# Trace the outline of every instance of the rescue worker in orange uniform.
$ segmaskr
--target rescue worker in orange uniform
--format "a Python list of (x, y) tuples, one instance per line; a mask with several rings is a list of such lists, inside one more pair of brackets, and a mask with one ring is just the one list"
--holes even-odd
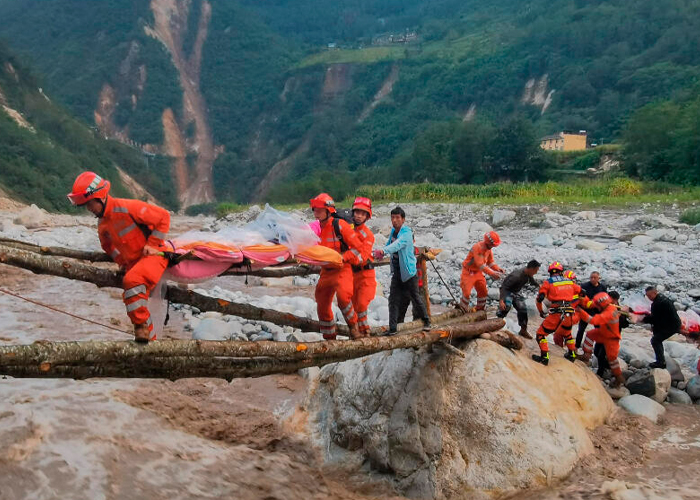
[(98, 231), (101, 247), (125, 272), (123, 280), (123, 297), (127, 313), (134, 327), (135, 340), (141, 343), (156, 339), (152, 335), (153, 325), (147, 305), (149, 295), (160, 279), (167, 266), (168, 261), (163, 252), (166, 251), (165, 240), (170, 224), (170, 215), (167, 210), (139, 200), (121, 199), (108, 196), (111, 183), (92, 172), (84, 172), (75, 179), (72, 191), (67, 197), (76, 206), (84, 206), (98, 218)]
[(581, 360), (588, 364), (596, 342), (604, 345), (606, 356), (615, 379), (611, 387), (618, 387), (625, 382), (618, 359), (621, 338), (620, 327), (620, 318), (622, 313), (614, 303), (609, 294), (604, 291), (595, 295), (592, 300), (593, 306), (601, 312), (592, 316), (585, 311), (579, 306), (578, 311), (582, 320), (596, 327), (587, 332), (583, 347), (584, 353)]
[(472, 289), (475, 288), (477, 293), (476, 311), (485, 309), (488, 294), (488, 290), (484, 273), (496, 279), (500, 279), (505, 271), (495, 264), (491, 249), (501, 244), (500, 236), (494, 230), (485, 234), (482, 241), (474, 245), (463, 262), (460, 282), (460, 286), (462, 291), (462, 296), (459, 307), (465, 311), (470, 310), (470, 297)]
[(365, 224), (372, 216), (371, 199), (363, 197), (356, 197), (352, 207), (355, 233), (362, 244), (359, 250), (364, 264), (353, 265), (353, 296), (352, 301), (358, 320), (358, 331), (363, 336), (368, 336), (370, 328), (368, 320), (368, 306), (375, 297), (377, 284), (372, 255), (372, 251), (375, 239), (374, 234)]
[(336, 339), (336, 328), (335, 317), (332, 309), (333, 299), (337, 294), (338, 305), (348, 325), (351, 338), (355, 339), (361, 336), (358, 329), (358, 318), (353, 306), (353, 265), (361, 266), (366, 263), (361, 251), (362, 243), (354, 231), (352, 226), (342, 219), (333, 217), (336, 212), (334, 201), (327, 193), (322, 193), (309, 201), (314, 215), (321, 225), (320, 244), (341, 253), (343, 257), (343, 266), (339, 268), (323, 267), (320, 276), (315, 292), (320, 329), (324, 339), (331, 340)]
[[(549, 348), (547, 338), (548, 334), (554, 334), (562, 337), (568, 350), (564, 357), (572, 362), (576, 359), (575, 346), (575, 340), (572, 336), (573, 318), (574, 310), (571, 305), (574, 300), (580, 293), (580, 286), (563, 276), (563, 266), (558, 262), (553, 262), (548, 269), (550, 276), (541, 286), (536, 300), (536, 305), (540, 315), (544, 320), (537, 331), (536, 338), (540, 348), (540, 355), (532, 355), (532, 359), (545, 365), (549, 364)], [(547, 298), (550, 303), (549, 315), (543, 311), (543, 302)]]
[[(582, 289), (579, 294), (575, 294), (570, 306), (574, 309), (574, 313), (572, 315), (572, 327), (579, 323), (579, 317), (576, 309), (585, 297), (585, 294)], [(563, 347), (565, 340), (560, 330), (554, 334), (553, 339), (556, 345)], [(564, 278), (571, 280), (574, 284), (578, 284), (577, 281), (577, 276), (574, 271), (570, 270), (566, 270), (563, 274)]]

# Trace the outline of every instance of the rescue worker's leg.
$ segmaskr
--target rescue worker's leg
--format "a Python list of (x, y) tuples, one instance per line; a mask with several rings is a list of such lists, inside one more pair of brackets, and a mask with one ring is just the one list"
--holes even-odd
[(488, 289), (485, 277), (479, 272), (478, 277), (474, 284), (477, 294), (477, 301), (476, 310), (478, 311), (485, 310), (487, 300), (488, 296)]
[(555, 335), (557, 335), (561, 337), (566, 345), (567, 351), (564, 357), (573, 363), (576, 358), (576, 352), (575, 340), (572, 335), (573, 321), (573, 316), (569, 312), (562, 315), (559, 327), (558, 327)]
[(540, 347), (540, 355), (532, 355), (532, 359), (545, 365), (547, 365), (549, 361), (549, 350), (547, 336), (555, 332), (560, 322), (560, 314), (555, 313), (553, 314), (549, 314), (543, 321), (536, 333), (536, 339)]
[(333, 299), (335, 295), (340, 274), (339, 270), (330, 270), (322, 269), (320, 275), (315, 291), (315, 299), (317, 303), (317, 310), (320, 326), (320, 332), (324, 339), (331, 340), (336, 339), (336, 327), (335, 318), (332, 307), (333, 303)]
[(460, 280), (460, 287), (462, 291), (462, 296), (460, 302), (458, 306), (466, 312), (470, 310), (470, 300), (471, 292), (474, 287), (474, 285), (476, 278), (476, 274), (471, 273), (463, 269)]
[(338, 305), (348, 326), (350, 335), (352, 339), (359, 337), (359, 333), (357, 324), (358, 320), (357, 315), (354, 309), (352, 301), (353, 295), (353, 274), (351, 265), (345, 264), (341, 269), (339, 274), (337, 290), (336, 289)]
[(620, 340), (616, 338), (608, 338), (603, 343), (605, 347), (605, 351), (612, 373), (615, 378), (615, 382), (611, 383), (611, 387), (618, 387), (626, 382), (625, 381), (618, 358), (620, 346)]
[(374, 269), (353, 272), (353, 280), (354, 288), (352, 301), (358, 320), (358, 328), (360, 333), (364, 336), (369, 335), (370, 326), (368, 320), (368, 309), (369, 305), (376, 295), (376, 279)]
[(594, 343), (599, 342), (603, 342), (604, 338), (600, 329), (598, 328), (594, 328), (586, 333), (585, 339), (582, 345), (583, 349), (583, 354), (582, 361), (587, 362), (589, 361), (594, 349)]
[(153, 327), (147, 304), (149, 295), (162, 276), (167, 266), (167, 259), (161, 256), (144, 256), (125, 273), (123, 280), (123, 297), (127, 313), (134, 327), (136, 341), (145, 342), (156, 339), (151, 334)]
[(411, 279), (407, 280), (404, 284), (409, 294), (413, 310), (414, 317), (417, 316), (422, 320), (425, 328), (429, 328), (431, 325), (430, 318), (428, 314), (426, 306), (424, 302), (418, 286), (418, 277), (414, 275)]
[(399, 273), (393, 273), (390, 285), (389, 302), (388, 306), (389, 308), (389, 334), (393, 334), (396, 333), (401, 301), (404, 294), (404, 289)]

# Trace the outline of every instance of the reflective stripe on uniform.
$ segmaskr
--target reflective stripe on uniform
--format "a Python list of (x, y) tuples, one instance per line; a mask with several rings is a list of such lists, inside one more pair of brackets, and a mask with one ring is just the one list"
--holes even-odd
[(344, 314), (348, 313), (352, 308), (352, 303), (348, 303), (346, 307), (341, 308), (341, 312)]
[(118, 213), (129, 213), (128, 209), (126, 207), (116, 206), (118, 207), (114, 207), (113, 212)]
[(319, 320), (319, 324), (322, 326), (335, 326), (335, 321), (325, 321)]
[(142, 284), (135, 287), (129, 289), (124, 292), (124, 299), (127, 299), (140, 294), (146, 294), (147, 290), (145, 285)]
[(123, 237), (124, 236), (134, 229), (136, 228), (136, 224), (132, 224), (127, 227), (121, 230), (118, 234), (119, 237)]
[(130, 304), (126, 305), (126, 309), (127, 313), (132, 312), (141, 307), (147, 307), (147, 300), (143, 299), (140, 299)]
[(147, 320), (145, 324), (150, 327), (152, 325), (152, 321), (149, 315), (149, 318)]
[(151, 233), (151, 236), (164, 240), (166, 238), (166, 234), (162, 232), (155, 230), (154, 229)]
[(367, 234), (364, 231), (360, 230), (359, 233), (365, 238), (367, 238)]
[(358, 318), (366, 318), (368, 314), (368, 312), (366, 311), (362, 312), (357, 312)]

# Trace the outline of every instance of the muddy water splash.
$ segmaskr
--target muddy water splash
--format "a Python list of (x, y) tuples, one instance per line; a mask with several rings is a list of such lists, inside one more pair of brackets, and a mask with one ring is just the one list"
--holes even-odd
[[(187, 56), (183, 48), (183, 40), (187, 30), (187, 21), (191, 4), (190, 0), (152, 0), (150, 6), (155, 18), (155, 26), (145, 28), (147, 34), (159, 40), (167, 49), (178, 72), (183, 93), (185, 126), (192, 121), (195, 127), (194, 142), (190, 149), (196, 152), (197, 158), (192, 177), (180, 160), (175, 169), (176, 182), (180, 201), (183, 207), (213, 201), (212, 169), (216, 154), (212, 134), (207, 118), (207, 106), (200, 88), (200, 72), (203, 46), (207, 36), (209, 23), (211, 18), (211, 5), (206, 0), (202, 2), (196, 37), (191, 53)], [(174, 149), (184, 150), (182, 145)]]

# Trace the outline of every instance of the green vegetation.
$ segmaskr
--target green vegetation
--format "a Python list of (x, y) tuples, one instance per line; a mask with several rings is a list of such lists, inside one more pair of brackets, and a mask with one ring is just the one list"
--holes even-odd
[(687, 224), (691, 225), (695, 225), (700, 224), (700, 208), (691, 208), (686, 210), (681, 214), (680, 221)]
[(170, 160), (163, 158), (153, 158), (147, 167), (142, 154), (126, 146), (102, 139), (86, 126), (39, 92), (37, 80), (23, 65), (18, 58), (12, 56), (4, 46), (0, 45), (0, 90), (2, 103), (21, 114), (33, 130), (20, 126), (5, 112), (0, 109), (0, 184), (19, 199), (28, 203), (34, 203), (50, 210), (65, 210), (71, 207), (66, 197), (76, 176), (82, 171), (88, 169), (96, 171), (111, 181), (114, 193), (119, 197), (129, 194), (120, 183), (117, 165), (149, 188), (160, 201), (170, 207), (176, 207), (177, 203), (167, 173), (170, 168)]
[(311, 55), (306, 58), (299, 63), (298, 67), (302, 68), (315, 65), (322, 65), (346, 63), (355, 63), (366, 64), (389, 60), (393, 61), (406, 57), (406, 49), (399, 47), (382, 47), (370, 47), (362, 49), (345, 49), (329, 50)]

